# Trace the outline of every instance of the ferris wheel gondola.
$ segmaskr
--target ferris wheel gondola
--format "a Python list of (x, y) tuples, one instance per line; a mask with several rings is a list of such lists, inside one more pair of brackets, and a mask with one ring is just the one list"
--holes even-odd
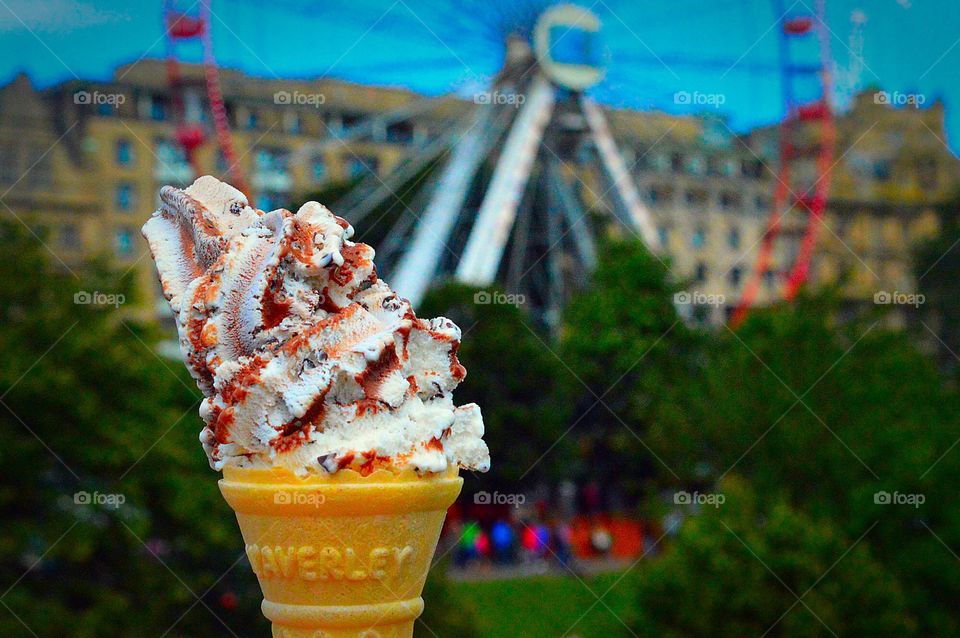
[(173, 115), (177, 124), (175, 137), (195, 175), (203, 174), (197, 160), (199, 148), (207, 142), (208, 137), (197, 108), (188, 113), (185, 102), (185, 82), (180, 67), (178, 43), (200, 40), (203, 53), (203, 69), (206, 94), (213, 122), (215, 136), (227, 168), (228, 176), (233, 185), (245, 193), (249, 193), (234, 146), (227, 112), (223, 97), (219, 76), (219, 70), (214, 53), (211, 20), (210, 0), (199, 0), (199, 11), (192, 15), (176, 9), (174, 0), (164, 0), (163, 19), (167, 53), (167, 79), (172, 97)]

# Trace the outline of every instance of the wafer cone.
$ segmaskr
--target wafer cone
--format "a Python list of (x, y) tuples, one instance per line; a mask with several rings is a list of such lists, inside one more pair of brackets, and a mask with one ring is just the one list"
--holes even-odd
[(410, 471), (398, 473), (380, 470), (365, 477), (348, 469), (331, 475), (300, 478), (286, 471), (227, 467), (219, 488), (235, 511), (246, 546), (246, 552), (264, 594), (263, 613), (273, 624), (273, 638), (411, 638), (414, 622), (423, 610), (422, 590), (446, 512), (459, 493), (463, 482), (455, 471), (421, 477)]

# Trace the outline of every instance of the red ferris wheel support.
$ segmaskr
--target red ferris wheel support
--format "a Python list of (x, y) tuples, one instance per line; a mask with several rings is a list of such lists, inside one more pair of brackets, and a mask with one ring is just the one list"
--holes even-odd
[[(740, 324), (756, 301), (762, 283), (771, 271), (775, 246), (782, 230), (784, 216), (793, 210), (806, 214), (806, 222), (793, 263), (782, 276), (782, 299), (793, 300), (809, 276), (810, 267), (830, 188), (836, 132), (831, 102), (832, 82), (830, 67), (829, 34), (825, 21), (825, 0), (818, 0), (815, 16), (798, 16), (782, 19), (780, 38), (780, 54), (783, 71), (786, 115), (780, 126), (779, 163), (772, 209), (752, 272), (730, 322), (735, 326)], [(796, 66), (790, 61), (793, 44), (798, 41), (808, 40), (816, 34), (820, 55), (819, 63), (811, 67)], [(815, 100), (802, 103), (796, 98), (795, 83), (813, 75), (819, 79), (820, 96)], [(797, 163), (810, 160), (809, 153), (815, 154), (815, 182), (799, 184), (795, 178)], [(800, 140), (803, 131), (815, 130), (815, 141), (812, 146)]]
[(249, 193), (233, 144), (230, 127), (221, 87), (218, 67), (214, 54), (212, 37), (210, 0), (199, 0), (200, 10), (196, 16), (175, 10), (174, 0), (164, 0), (164, 23), (167, 45), (167, 77), (171, 92), (174, 117), (177, 124), (175, 135), (176, 140), (183, 150), (196, 176), (202, 173), (197, 158), (197, 151), (207, 140), (207, 134), (200, 121), (189, 121), (184, 102), (184, 82), (180, 69), (180, 62), (177, 56), (177, 42), (200, 40), (202, 46), (205, 86), (217, 142), (227, 166), (227, 173), (233, 185), (244, 193)]

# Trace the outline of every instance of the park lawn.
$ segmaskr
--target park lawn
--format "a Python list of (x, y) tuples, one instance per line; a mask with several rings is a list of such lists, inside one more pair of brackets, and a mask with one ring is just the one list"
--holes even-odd
[[(455, 596), (475, 607), (478, 635), (502, 638), (607, 638), (630, 635), (616, 615), (629, 625), (634, 607), (636, 570), (619, 580), (623, 573), (610, 573), (579, 580), (573, 576), (541, 576), (509, 580), (454, 583)], [(611, 588), (601, 602), (596, 600)]]

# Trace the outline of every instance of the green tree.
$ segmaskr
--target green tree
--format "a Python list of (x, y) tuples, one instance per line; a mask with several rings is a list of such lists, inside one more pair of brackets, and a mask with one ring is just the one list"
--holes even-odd
[(902, 588), (890, 572), (873, 557), (866, 542), (845, 536), (828, 520), (815, 519), (788, 504), (784, 498), (771, 497), (758, 501), (746, 481), (730, 477), (718, 486), (726, 501), (707, 507), (681, 524), (678, 536), (661, 557), (648, 565), (639, 578), (639, 618), (635, 627), (637, 635), (661, 638), (735, 637), (768, 635), (795, 638), (866, 636), (881, 638), (920, 635), (908, 610)]
[(651, 455), (646, 438), (664, 390), (688, 377), (695, 362), (699, 339), (679, 318), (672, 300), (679, 287), (669, 282), (667, 264), (649, 253), (638, 241), (630, 240), (609, 240), (601, 246), (599, 263), (590, 288), (572, 300), (565, 312), (559, 354), (564, 364), (561, 379), (563, 394), (577, 398), (574, 418), (576, 435), (587, 460), (583, 470), (606, 486), (622, 486), (630, 496), (640, 494), (651, 476), (660, 471), (671, 471)]
[(220, 496), (197, 439), (199, 393), (179, 363), (160, 360), (154, 350), (158, 334), (132, 322), (135, 292), (121, 273), (90, 263), (80, 279), (51, 264), (49, 256), (23, 227), (5, 224), (0, 230), (0, 345), (4, 354), (0, 370), (0, 430), (4, 444), (0, 450), (0, 504), (4, 520), (0, 559), (4, 576), (0, 636), (36, 635), (105, 636), (158, 636), (176, 623), (171, 633), (198, 636), (223, 635), (225, 628), (208, 608), (235, 632), (252, 626), (267, 632), (259, 613), (255, 579), (242, 567), (229, 571), (242, 553), (234, 517)]
[[(960, 546), (960, 515), (954, 505), (958, 459), (954, 445), (960, 434), (957, 393), (948, 386), (931, 359), (917, 350), (906, 333), (884, 330), (873, 316), (838, 324), (837, 302), (829, 293), (756, 314), (736, 333), (724, 332), (708, 344), (700, 373), (666, 388), (651, 434), (651, 445), (688, 487), (709, 486), (732, 471), (746, 477), (761, 496), (783, 493), (791, 505), (817, 520), (828, 520), (848, 539), (870, 531), (865, 541), (903, 585), (911, 611), (925, 635), (952, 635), (960, 629), (960, 613), (940, 602), (960, 595), (960, 571), (939, 568)], [(883, 504), (883, 494), (918, 495), (924, 502)], [(662, 473), (663, 482), (676, 481), (673, 475)]]
[(523, 309), (513, 305), (481, 302), (492, 297), (490, 293), (454, 283), (431, 292), (417, 311), (422, 317), (447, 316), (459, 325), (464, 335), (458, 356), (468, 371), (467, 379), (456, 390), (457, 404), (474, 402), (481, 406), (486, 430), (484, 438), (491, 450), (492, 464), (490, 472), (483, 477), (484, 489), (500, 489), (515, 491), (528, 485), (536, 478), (555, 476), (564, 468), (571, 452), (562, 434), (570, 416), (566, 398), (560, 394), (558, 380), (562, 373), (561, 363), (551, 351), (548, 337), (541, 335)]

